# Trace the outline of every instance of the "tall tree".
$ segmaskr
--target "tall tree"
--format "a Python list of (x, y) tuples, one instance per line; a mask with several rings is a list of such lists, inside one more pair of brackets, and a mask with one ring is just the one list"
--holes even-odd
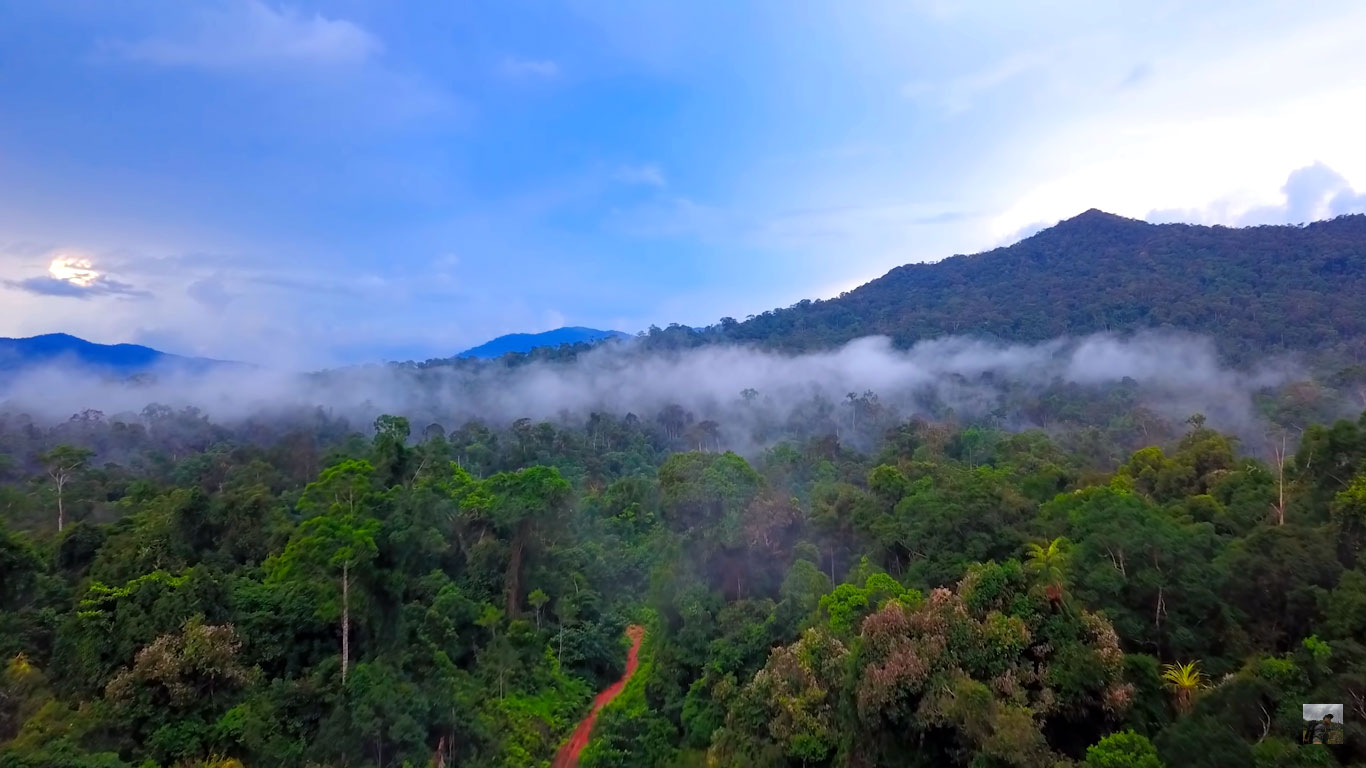
[[(278, 582), (302, 583), (314, 590), (317, 601), (316, 611), (321, 619), (340, 621), (342, 683), (346, 681), (350, 658), (353, 588), (358, 576), (368, 576), (368, 569), (378, 553), (374, 537), (380, 528), (379, 521), (361, 514), (335, 511), (304, 521), (281, 554), (267, 563), (269, 579)], [(321, 586), (330, 583), (337, 584), (335, 591)]]
[(65, 522), (65, 490), (67, 485), (84, 467), (93, 454), (91, 450), (64, 444), (56, 447), (40, 457), (55, 488), (57, 500), (57, 530), (62, 532)]
[(509, 618), (515, 618), (520, 611), (523, 563), (527, 550), (562, 525), (572, 496), (570, 486), (554, 467), (535, 466), (512, 473), (500, 473), (485, 481), (486, 495), (471, 496), (489, 505), (489, 515), (495, 527), (508, 539), (509, 553), (504, 583), (505, 595), (505, 612)]

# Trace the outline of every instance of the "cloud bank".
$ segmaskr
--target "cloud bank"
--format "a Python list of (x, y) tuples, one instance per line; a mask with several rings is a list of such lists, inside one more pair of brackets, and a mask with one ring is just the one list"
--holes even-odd
[(1213, 427), (1251, 433), (1257, 426), (1252, 405), (1253, 392), (1292, 380), (1300, 373), (1290, 361), (1276, 360), (1247, 371), (1222, 366), (1208, 339), (1165, 334), (1143, 334), (1125, 338), (1105, 334), (1029, 345), (1002, 345), (957, 336), (923, 342), (908, 350), (895, 350), (886, 337), (867, 337), (830, 351), (792, 355), (735, 346), (710, 346), (672, 353), (643, 353), (628, 342), (602, 345), (571, 362), (457, 367), (373, 366), (302, 375), (232, 367), (200, 375), (167, 370), (136, 386), (56, 366), (28, 372), (0, 386), (0, 406), (52, 421), (92, 407), (108, 414), (137, 413), (149, 403), (198, 408), (220, 422), (323, 408), (366, 425), (380, 412), (408, 416), (417, 430), (434, 421), (451, 429), (473, 419), (496, 425), (520, 419), (579, 421), (595, 411), (652, 420), (668, 406), (679, 405), (698, 421), (716, 421), (722, 445), (752, 448), (757, 425), (826, 419), (838, 427), (852, 395), (875, 392), (881, 407), (902, 419), (918, 415), (941, 419), (949, 409), (960, 419), (987, 417), (1013, 430), (1047, 425), (1024, 413), (1003, 413), (1011, 397), (1060, 385), (1097, 389), (1122, 383), (1136, 388), (1145, 407), (1176, 421), (1198, 411), (1206, 414)]
[(1355, 213), (1366, 213), (1366, 192), (1357, 192), (1343, 175), (1321, 162), (1316, 163), (1291, 171), (1281, 191), (1284, 200), (1283, 204), (1259, 206), (1241, 211), (1236, 210), (1236, 202), (1228, 199), (1217, 201), (1202, 209), (1167, 209), (1151, 211), (1145, 218), (1152, 223), (1183, 222), (1205, 224), (1222, 224), (1241, 227), (1264, 225), (1299, 224)]

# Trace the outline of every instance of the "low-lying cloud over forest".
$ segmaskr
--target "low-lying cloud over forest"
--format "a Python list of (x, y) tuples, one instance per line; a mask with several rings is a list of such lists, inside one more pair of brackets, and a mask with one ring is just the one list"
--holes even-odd
[(1069, 404), (1051, 404), (1049, 398), (1119, 398), (1121, 407), (1139, 406), (1162, 418), (1179, 420), (1199, 411), (1217, 428), (1249, 434), (1259, 431), (1252, 395), (1303, 376), (1290, 359), (1268, 359), (1252, 370), (1222, 365), (1209, 339), (1151, 332), (1123, 338), (1106, 334), (1027, 345), (1008, 345), (952, 336), (898, 350), (884, 337), (861, 338), (834, 350), (793, 355), (739, 346), (707, 346), (674, 352), (646, 352), (631, 341), (601, 345), (568, 361), (507, 364), (463, 361), (447, 366), (386, 365), (341, 369), (304, 375), (234, 366), (196, 374), (166, 368), (135, 380), (119, 380), (57, 365), (17, 375), (0, 388), (4, 410), (24, 412), (41, 421), (59, 421), (90, 408), (112, 417), (139, 414), (148, 404), (198, 408), (218, 424), (287, 417), (322, 409), (364, 426), (381, 413), (408, 416), (416, 431), (432, 421), (450, 429), (475, 419), (496, 427), (520, 419), (581, 421), (596, 412), (656, 421), (676, 439), (694, 425), (707, 424), (698, 433), (699, 446), (747, 449), (780, 435), (832, 432), (846, 438), (914, 416), (983, 420), (1008, 429), (1051, 428), (1066, 420)]

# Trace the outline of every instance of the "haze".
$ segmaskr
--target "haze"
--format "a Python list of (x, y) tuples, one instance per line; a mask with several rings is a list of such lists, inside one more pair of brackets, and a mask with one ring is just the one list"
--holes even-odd
[(1263, 428), (1251, 404), (1255, 391), (1283, 384), (1301, 373), (1291, 359), (1268, 360), (1251, 371), (1223, 366), (1207, 338), (1166, 334), (1141, 334), (1126, 339), (1102, 333), (1080, 339), (1060, 339), (1037, 345), (1001, 345), (956, 336), (924, 342), (904, 351), (894, 350), (886, 337), (865, 337), (828, 352), (789, 355), (736, 346), (709, 346), (677, 353), (645, 353), (634, 349), (630, 341), (604, 344), (568, 362), (506, 367), (496, 362), (463, 367), (364, 366), (308, 375), (236, 367), (200, 375), (163, 370), (138, 383), (100, 377), (83, 370), (59, 366), (29, 372), (0, 388), (0, 406), (54, 423), (90, 407), (112, 415), (135, 415), (149, 404), (197, 408), (221, 423), (300, 416), (318, 407), (363, 427), (381, 413), (406, 416), (418, 430), (433, 421), (451, 430), (473, 420), (500, 427), (522, 418), (580, 423), (594, 412), (653, 420), (668, 406), (682, 406), (690, 422), (718, 421), (715, 447), (751, 452), (778, 437), (789, 420), (852, 438), (859, 418), (848, 397), (875, 394), (889, 424), (915, 415), (992, 421), (1009, 429), (1054, 426), (1014, 409), (1006, 393), (1037, 393), (1050, 385), (1073, 384), (1094, 390), (1132, 380), (1149, 410), (1177, 422), (1196, 412), (1206, 414), (1214, 426), (1253, 437)]

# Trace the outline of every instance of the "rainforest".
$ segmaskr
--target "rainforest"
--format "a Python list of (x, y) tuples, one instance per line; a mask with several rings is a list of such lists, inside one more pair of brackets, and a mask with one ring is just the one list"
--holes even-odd
[[(215, 420), (199, 409), (152, 404), (137, 412), (47, 419), (10, 408), (0, 418), (0, 764), (7, 767), (549, 766), (602, 691), (625, 679), (595, 718), (578, 766), (1275, 766), (1361, 764), (1366, 697), (1366, 573), (1360, 558), (1366, 512), (1366, 415), (1347, 417), (1357, 388), (1290, 382), (1242, 393), (1261, 436), (1216, 431), (1202, 413), (1164, 417), (1139, 382), (1011, 384), (977, 373), (996, 398), (976, 411), (921, 395), (909, 413), (869, 392), (837, 401), (816, 394), (775, 416), (737, 417), (768, 399), (760, 390), (735, 391), (722, 427), (675, 403), (651, 412), (441, 425), (386, 413), (360, 424), (323, 408)], [(1344, 747), (1301, 747), (1304, 702), (1342, 702), (1347, 710)], [(760, 432), (735, 442), (736, 425)]]
[(1168, 2), (437, 0), (0, 0), (0, 768), (1366, 768), (1366, 4), (1360, 0)]

